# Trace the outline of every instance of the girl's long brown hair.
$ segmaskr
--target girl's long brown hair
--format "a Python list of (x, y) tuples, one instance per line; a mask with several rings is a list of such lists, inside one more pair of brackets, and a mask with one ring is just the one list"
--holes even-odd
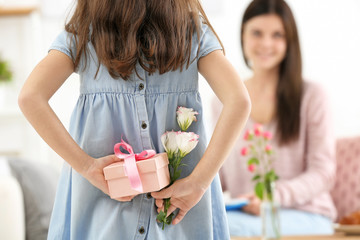
[(99, 61), (98, 71), (101, 63), (106, 67), (113, 78), (121, 77), (126, 81), (135, 70), (137, 62), (149, 73), (159, 72), (160, 74), (178, 69), (182, 70), (184, 66), (188, 67), (191, 61), (192, 40), (196, 32), (199, 41), (200, 23), (201, 19), (214, 31), (201, 5), (198, 0), (168, 0), (164, 1), (158, 0), (78, 0), (76, 8), (70, 20), (65, 26), (65, 30), (75, 36), (76, 48), (76, 53), (71, 53), (74, 60), (75, 68), (79, 66), (81, 57), (88, 54), (88, 44), (90, 40), (93, 45)]
[[(265, 14), (276, 14), (281, 18), (285, 29), (287, 46), (286, 56), (280, 65), (280, 73), (276, 95), (276, 115), (278, 139), (280, 144), (285, 144), (297, 139), (299, 137), (300, 123), (300, 111), (303, 88), (302, 69), (302, 64), (299, 40), (295, 20), (293, 15), (289, 7), (284, 0), (253, 0), (246, 10), (243, 17), (241, 27), (241, 41), (242, 43), (244, 26), (247, 21), (254, 17)], [(245, 62), (250, 68), (248, 61), (244, 55)], [(243, 45), (241, 42), (242, 49), (243, 49)]]

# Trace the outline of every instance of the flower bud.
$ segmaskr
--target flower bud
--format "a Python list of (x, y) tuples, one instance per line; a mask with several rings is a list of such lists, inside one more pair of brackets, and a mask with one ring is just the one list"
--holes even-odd
[(269, 140), (273, 139), (272, 138), (272, 136), (271, 132), (266, 132), (268, 131), (264, 132), (263, 131), (263, 135), (264, 139)]
[(255, 170), (255, 165), (254, 164), (250, 164), (248, 165), (248, 169), (250, 172), (254, 172)]
[(246, 156), (248, 153), (248, 148), (247, 147), (243, 147), (240, 152), (242, 156)]
[(261, 136), (262, 134), (263, 128), (261, 124), (256, 123), (255, 125), (254, 123), (254, 130), (255, 136)]
[(272, 147), (270, 145), (266, 145), (265, 150), (265, 151), (267, 154), (271, 154), (272, 152)]
[(182, 131), (186, 131), (189, 128), (192, 123), (192, 122), (197, 120), (195, 115), (199, 114), (191, 108), (187, 108), (179, 106), (176, 113), (177, 113), (177, 121)]
[(254, 134), (253, 131), (249, 130), (247, 130), (244, 135), (244, 140), (252, 140)]

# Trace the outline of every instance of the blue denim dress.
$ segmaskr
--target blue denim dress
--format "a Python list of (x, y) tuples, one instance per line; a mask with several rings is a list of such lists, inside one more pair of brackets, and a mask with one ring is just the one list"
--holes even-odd
[[(207, 25), (202, 24), (199, 42), (195, 34), (192, 46), (192, 64), (186, 69), (174, 71), (163, 74), (154, 73), (150, 75), (137, 65), (137, 72), (141, 78), (134, 73), (128, 81), (112, 78), (105, 67), (101, 65), (96, 78), (94, 79), (98, 62), (93, 46), (89, 43), (89, 53), (87, 57), (87, 68), (83, 69), (85, 57), (81, 60), (80, 65), (76, 71), (80, 77), (80, 94), (71, 118), (69, 132), (82, 149), (91, 156), (96, 158), (115, 153), (112, 148), (122, 138), (131, 145), (136, 153), (152, 148), (158, 152), (164, 152), (160, 138), (165, 131), (174, 130), (179, 130), (176, 119), (176, 110), (179, 105), (191, 108), (199, 112), (198, 119), (188, 130), (196, 133), (200, 136), (198, 146), (183, 160), (186, 165), (182, 171), (182, 177), (189, 175), (203, 155), (207, 145), (205, 133), (202, 104), (198, 89), (198, 73), (197, 62), (199, 58), (215, 50), (222, 49), (213, 33)], [(157, 213), (153, 197), (142, 193), (129, 202), (120, 202), (113, 200), (91, 184), (74, 170), (65, 161), (60, 178), (49, 230), (48, 239), (71, 239), (76, 240), (91, 239), (95, 240), (136, 239), (162, 240), (169, 239), (209, 240), (214, 239), (222, 240), (229, 239), (228, 227), (219, 178), (217, 175), (211, 185), (198, 204), (191, 209), (179, 224), (167, 226), (162, 231), (162, 225), (156, 222)], [(58, 50), (70, 56), (70, 42), (74, 38), (64, 31), (54, 41), (49, 50)]]

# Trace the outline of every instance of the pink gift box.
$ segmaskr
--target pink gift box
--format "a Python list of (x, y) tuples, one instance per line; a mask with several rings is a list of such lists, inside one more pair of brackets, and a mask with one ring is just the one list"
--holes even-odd
[[(139, 173), (142, 184), (143, 189), (143, 193), (157, 191), (165, 187), (170, 183), (170, 179), (168, 167), (169, 161), (166, 153), (160, 153), (148, 159), (136, 161), (136, 165)], [(124, 161), (120, 161), (122, 162), (114, 163), (104, 168), (105, 181), (107, 179), (110, 195), (113, 199), (121, 197), (136, 195), (140, 193), (132, 188), (124, 167)]]

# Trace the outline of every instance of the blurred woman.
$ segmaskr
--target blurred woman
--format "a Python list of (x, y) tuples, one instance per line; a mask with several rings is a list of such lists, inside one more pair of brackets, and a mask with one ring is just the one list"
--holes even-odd
[[(335, 142), (331, 117), (326, 95), (320, 86), (303, 80), (302, 75), (301, 57), (298, 34), (294, 17), (288, 5), (282, 0), (255, 0), (250, 3), (243, 16), (241, 27), (241, 46), (246, 64), (253, 72), (253, 76), (245, 82), (251, 98), (252, 104), (251, 114), (244, 131), (253, 127), (254, 123), (259, 123), (263, 125), (264, 130), (272, 132), (275, 136), (271, 141), (275, 154), (274, 168), (280, 179), (276, 182), (275, 197), (282, 207), (280, 213), (281, 229), (282, 235), (313, 234), (332, 234), (332, 221), (336, 216), (336, 211), (329, 193), (334, 181), (335, 173)], [(245, 198), (249, 199), (249, 204), (240, 211), (228, 211), (228, 217), (231, 235), (238, 236), (247, 236), (260, 235), (261, 231), (260, 206), (261, 201), (254, 194), (253, 174), (247, 170), (247, 158), (241, 156), (240, 149), (246, 145), (245, 139), (240, 138), (230, 157), (223, 166), (221, 172), (223, 191), (229, 191), (233, 198)], [(215, 104), (214, 111), (220, 109)]]

